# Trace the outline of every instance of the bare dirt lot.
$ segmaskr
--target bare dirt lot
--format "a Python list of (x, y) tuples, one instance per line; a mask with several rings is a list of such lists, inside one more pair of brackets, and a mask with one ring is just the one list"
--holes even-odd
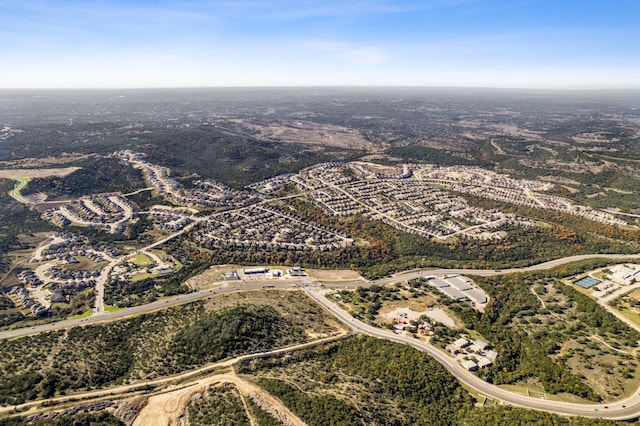
[(11, 179), (15, 177), (20, 178), (24, 177), (35, 178), (43, 178), (56, 176), (57, 177), (64, 177), (80, 169), (80, 167), (69, 167), (65, 168), (52, 168), (30, 169), (0, 169), (0, 178)]
[(176, 425), (185, 424), (185, 411), (193, 396), (197, 392), (202, 392), (208, 387), (223, 383), (231, 383), (244, 396), (261, 401), (264, 409), (268, 407), (282, 419), (284, 424), (301, 426), (306, 424), (277, 399), (254, 384), (240, 378), (233, 373), (227, 374), (217, 374), (176, 390), (153, 396), (149, 400), (147, 404), (140, 412), (133, 425)]
[(5, 161), (0, 161), (0, 167), (11, 167), (35, 169), (53, 165), (67, 164), (90, 157), (91, 155), (87, 154), (71, 153), (62, 153), (61, 156), (40, 158), (25, 158), (17, 160)]
[(328, 270), (310, 269), (306, 271), (310, 277), (315, 278), (319, 280), (325, 280), (329, 281), (334, 280), (357, 280), (363, 278), (356, 271), (348, 270)]
[(328, 146), (333, 146), (354, 149), (372, 149), (377, 146), (368, 140), (357, 130), (345, 127), (304, 121), (286, 121), (266, 126), (251, 122), (245, 121), (241, 121), (242, 126), (255, 132), (258, 132), (258, 139), (275, 140), (284, 142)]
[(224, 273), (228, 272), (235, 269), (240, 269), (242, 268), (235, 265), (215, 265), (200, 274), (190, 278), (184, 283), (194, 289), (199, 290), (211, 287), (214, 283), (222, 281), (224, 278)]

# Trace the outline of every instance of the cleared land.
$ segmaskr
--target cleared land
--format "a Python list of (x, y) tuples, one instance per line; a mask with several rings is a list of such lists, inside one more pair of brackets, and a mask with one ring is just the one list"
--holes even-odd
[(29, 178), (64, 177), (81, 168), (79, 167), (68, 167), (66, 168), (58, 168), (26, 169), (0, 169), (0, 178), (8, 179), (28, 177)]
[(146, 255), (144, 254), (137, 254), (130, 258), (131, 262), (140, 267), (144, 267), (149, 265), (154, 262)]
[(627, 294), (620, 297), (611, 303), (616, 309), (640, 327), (640, 289)]
[(290, 143), (300, 143), (308, 145), (317, 145), (337, 147), (352, 149), (373, 149), (377, 147), (365, 138), (362, 133), (358, 130), (336, 125), (322, 124), (306, 121), (284, 121), (266, 126), (254, 122), (238, 120), (244, 128), (251, 130), (253, 132), (258, 132), (258, 139), (269, 140), (275, 140)]

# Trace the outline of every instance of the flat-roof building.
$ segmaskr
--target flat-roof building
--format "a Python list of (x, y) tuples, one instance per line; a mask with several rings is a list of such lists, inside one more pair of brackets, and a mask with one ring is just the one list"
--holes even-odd
[(246, 274), (254, 274), (265, 273), (267, 272), (267, 268), (263, 267), (258, 267), (254, 268), (251, 268), (243, 269), (243, 273)]
[(464, 291), (472, 289), (473, 287), (468, 281), (461, 276), (453, 276), (455, 277), (446, 278), (446, 281), (453, 287), (461, 291)]
[(474, 361), (470, 360), (463, 360), (461, 364), (462, 364), (463, 367), (469, 371), (476, 371), (478, 368), (478, 366)]
[(483, 305), (487, 303), (488, 299), (487, 295), (470, 280), (462, 275), (448, 275), (443, 278), (433, 278), (426, 281), (431, 285), (447, 296), (457, 301), (468, 299), (475, 304), (479, 305)]
[(478, 364), (477, 364), (479, 368), (484, 368), (488, 367), (492, 365), (492, 361), (486, 358), (487, 357), (482, 357), (478, 362)]
[(451, 344), (458, 348), (464, 348), (470, 345), (470, 343), (467, 339), (463, 338), (460, 338), (455, 341)]
[(438, 290), (453, 299), (456, 300), (463, 300), (467, 298), (467, 296), (462, 292), (452, 287), (442, 287)]
[(464, 294), (473, 302), (477, 304), (483, 304), (487, 302), (487, 298), (485, 294), (474, 288), (464, 291)]
[(437, 288), (441, 288), (450, 287), (450, 283), (448, 281), (441, 279), (433, 279), (429, 281), (429, 284)]
[(493, 350), (490, 350), (485, 353), (485, 358), (490, 359), (488, 360), (494, 361), (497, 359), (498, 355), (498, 353), (497, 352)]
[(479, 339), (477, 339), (473, 341), (473, 345), (477, 347), (481, 350), (486, 350), (489, 346), (489, 344)]

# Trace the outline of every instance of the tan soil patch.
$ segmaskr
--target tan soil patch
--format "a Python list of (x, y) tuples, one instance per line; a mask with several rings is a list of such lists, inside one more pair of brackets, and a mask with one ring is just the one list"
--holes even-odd
[(56, 157), (34, 158), (25, 158), (17, 160), (5, 161), (0, 161), (0, 166), (27, 168), (35, 169), (36, 168), (42, 168), (50, 165), (67, 164), (71, 162), (88, 158), (93, 155), (91, 154), (62, 153), (61, 155)]
[(429, 318), (433, 320), (441, 323), (446, 326), (450, 328), (457, 328), (457, 326), (454, 319), (449, 316), (447, 312), (440, 308), (429, 308), (425, 313)]
[(380, 173), (385, 173), (390, 174), (394, 173), (398, 170), (396, 167), (383, 165), (378, 164), (374, 163), (357, 162), (355, 163), (370, 171)]
[(59, 177), (64, 177), (80, 169), (80, 167), (66, 167), (68, 168), (35, 169), (4, 169), (0, 170), (0, 178), (9, 179), (15, 177), (20, 178), (24, 177), (35, 178), (43, 178), (56, 176)]
[(259, 387), (233, 374), (218, 374), (199, 381), (191, 385), (155, 396), (150, 397), (147, 404), (140, 412), (132, 426), (163, 425), (179, 425), (184, 424), (185, 411), (194, 394), (198, 392), (203, 392), (207, 387), (221, 383), (229, 383), (235, 385), (241, 394), (259, 400), (273, 409), (281, 418), (286, 419), (286, 424), (301, 426), (307, 425), (277, 399)]
[(518, 137), (522, 137), (529, 138), (535, 140), (540, 140), (541, 138), (538, 133), (527, 129), (520, 128), (516, 125), (508, 124), (504, 124), (497, 124), (489, 126), (504, 133), (510, 136)]
[(308, 275), (319, 280), (357, 280), (363, 278), (356, 271), (348, 270), (322, 270), (310, 269), (305, 271), (309, 274)]
[(264, 126), (256, 123), (239, 120), (240, 124), (244, 127), (252, 131), (257, 131), (259, 139), (274, 140), (291, 143), (297, 143), (314, 145), (333, 146), (355, 149), (368, 149), (375, 148), (375, 145), (369, 141), (357, 130), (345, 127), (304, 121), (284, 121), (280, 123), (275, 123), (269, 126)]
[(207, 270), (196, 276), (190, 278), (184, 283), (190, 287), (190, 288), (198, 290), (205, 289), (211, 287), (213, 283), (218, 283), (224, 280), (223, 274), (232, 270), (241, 270), (242, 267), (231, 265), (217, 265), (211, 267)]
[(371, 155), (364, 156), (359, 159), (364, 162), (368, 162), (378, 160), (384, 160), (396, 162), (401, 162), (405, 161), (402, 158), (390, 156), (389, 155), (377, 154), (369, 154)]
[(617, 138), (610, 138), (610, 136), (601, 132), (586, 132), (580, 133), (575, 135), (570, 138), (578, 143), (608, 143), (617, 142), (621, 139)]
[(431, 319), (440, 323), (450, 328), (455, 328), (457, 327), (454, 319), (449, 316), (443, 309), (434, 307), (429, 308), (425, 311), (416, 311), (408, 307), (403, 308), (398, 308), (383, 315), (388, 319), (392, 320), (403, 313), (407, 314), (406, 321), (417, 320), (420, 316), (424, 315)]

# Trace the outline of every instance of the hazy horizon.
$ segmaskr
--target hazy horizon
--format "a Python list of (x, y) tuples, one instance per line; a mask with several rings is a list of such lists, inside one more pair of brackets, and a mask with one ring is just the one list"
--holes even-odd
[(504, 92), (509, 91), (542, 92), (617, 92), (640, 91), (640, 86), (636, 87), (526, 87), (468, 86), (460, 85), (456, 86), (420, 85), (361, 85), (349, 84), (341, 85), (336, 84), (332, 85), (230, 85), (226, 86), (222, 85), (216, 86), (212, 85), (176, 86), (125, 86), (103, 87), (6, 87), (0, 86), (0, 91), (107, 91), (128, 90), (132, 91), (197, 90), (246, 90), (253, 89), (258, 90), (271, 89), (276, 90), (280, 89), (285, 90), (320, 90), (324, 89), (331, 90), (417, 90), (430, 90), (443, 91), (452, 90), (491, 91)]
[(593, 0), (581, 2), (482, 0), (367, 0), (348, 2), (307, 0), (223, 1), (144, 0), (126, 1), (42, 0), (31, 2), (0, 0), (0, 38), (5, 66), (0, 69), (0, 86), (7, 89), (87, 89), (277, 87), (412, 87), (549, 89), (640, 89), (639, 25), (640, 1), (622, 0), (612, 5)]

